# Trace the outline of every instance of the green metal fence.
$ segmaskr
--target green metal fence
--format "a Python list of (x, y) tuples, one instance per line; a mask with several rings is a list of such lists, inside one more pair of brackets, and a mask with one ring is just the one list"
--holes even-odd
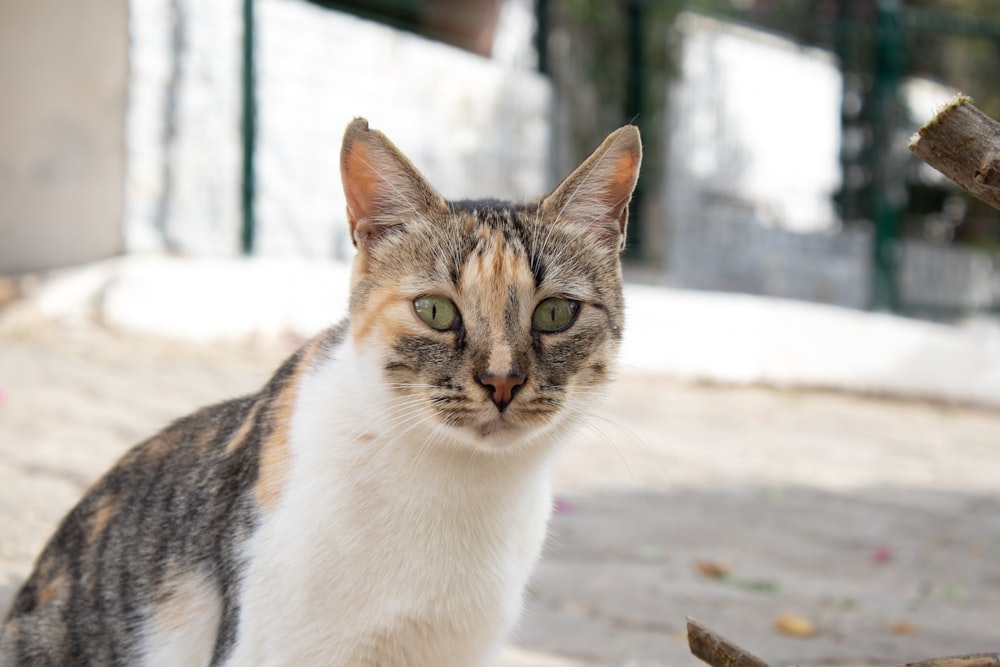
[[(970, 308), (957, 298), (953, 304), (921, 303), (900, 282), (907, 241), (981, 252), (995, 264), (1000, 240), (1000, 217), (951, 187), (921, 181), (904, 142), (915, 127), (900, 103), (900, 85), (910, 76), (930, 77), (971, 95), (989, 114), (1000, 115), (1000, 16), (993, 0), (643, 0), (621, 0), (609, 3), (596, 0), (539, 0), (540, 24), (562, 41), (590, 45), (596, 56), (584, 50), (562, 49), (564, 63), (551, 48), (553, 40), (540, 39), (541, 57), (555, 83), (557, 94), (576, 98), (568, 107), (577, 108), (585, 96), (574, 91), (589, 87), (591, 96), (616, 109), (621, 122), (637, 118), (650, 148), (639, 187), (634, 255), (640, 261), (650, 254), (644, 243), (651, 225), (659, 223), (648, 207), (657, 200), (649, 194), (660, 181), (660, 147), (671, 139), (662, 134), (665, 96), (660, 93), (673, 75), (671, 25), (681, 11), (692, 10), (790, 37), (804, 46), (816, 46), (834, 53), (843, 76), (842, 134), (861, 141), (842, 141), (842, 188), (834, 197), (845, 226), (870, 228), (872, 235), (869, 306), (875, 309), (940, 316), (964, 314)], [(929, 221), (941, 219), (942, 209), (956, 197), (964, 199), (964, 214), (951, 222), (952, 239), (924, 233)], [(568, 138), (579, 140), (581, 153), (592, 140), (584, 129), (572, 128)], [(990, 311), (1000, 304), (1000, 295), (994, 304), (975, 308)], [(579, 114), (588, 123), (602, 114)]]

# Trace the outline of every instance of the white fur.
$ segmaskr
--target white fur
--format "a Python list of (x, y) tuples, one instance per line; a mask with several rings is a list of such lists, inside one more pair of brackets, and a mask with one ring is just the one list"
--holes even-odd
[(180, 665), (196, 667), (209, 665), (215, 644), (221, 615), (222, 601), (210, 577), (204, 571), (179, 576), (166, 601), (157, 606), (156, 612), (147, 622), (144, 634), (146, 649), (143, 663), (149, 667), (176, 667)]
[(354, 346), (349, 338), (303, 378), (290, 432), (291, 471), (277, 507), (265, 517), (247, 546), (248, 569), (243, 578), (238, 639), (227, 665), (300, 665), (469, 667), (491, 663), (520, 611), (522, 590), (541, 550), (551, 506), (549, 470), (556, 438), (537, 434), (534, 442), (499, 453), (483, 452), (432, 422), (426, 409), (403, 403), (384, 383), (377, 354)]

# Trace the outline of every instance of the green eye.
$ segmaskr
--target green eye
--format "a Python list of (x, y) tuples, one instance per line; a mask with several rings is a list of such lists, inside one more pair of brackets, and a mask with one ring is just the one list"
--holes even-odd
[(454, 303), (445, 297), (437, 296), (426, 296), (415, 299), (413, 303), (415, 311), (422, 321), (435, 330), (444, 331), (454, 328), (459, 316), (458, 311)]
[(537, 306), (532, 317), (533, 330), (541, 332), (552, 333), (563, 331), (573, 324), (579, 308), (579, 302), (568, 299), (555, 297), (546, 299)]

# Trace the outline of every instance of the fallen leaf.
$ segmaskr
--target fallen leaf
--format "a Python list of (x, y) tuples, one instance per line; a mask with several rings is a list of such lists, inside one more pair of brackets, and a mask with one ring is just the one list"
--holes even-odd
[(892, 632), (897, 635), (912, 635), (917, 633), (918, 629), (914, 623), (906, 620), (901, 620), (893, 624), (892, 628)]
[(733, 566), (729, 563), (703, 559), (696, 561), (695, 567), (699, 575), (725, 583), (738, 588), (760, 592), (775, 592), (780, 590), (780, 583), (767, 579), (749, 579), (732, 576)]
[(553, 512), (556, 514), (566, 514), (572, 512), (572, 507), (570, 503), (564, 499), (557, 497), (553, 498)]
[(726, 577), (732, 572), (732, 565), (728, 563), (704, 559), (696, 561), (696, 570), (700, 575), (708, 578), (721, 579)]
[(815, 625), (807, 619), (792, 613), (785, 613), (775, 617), (773, 624), (774, 629), (784, 634), (799, 637), (808, 637), (814, 635), (816, 631)]

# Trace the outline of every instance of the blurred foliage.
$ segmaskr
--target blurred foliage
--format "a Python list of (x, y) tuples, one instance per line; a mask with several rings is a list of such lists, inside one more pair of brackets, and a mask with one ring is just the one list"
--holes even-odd
[[(556, 117), (565, 153), (556, 156), (557, 167), (562, 173), (587, 155), (613, 127), (632, 120), (641, 127), (647, 148), (640, 191), (660, 182), (663, 167), (665, 112), (670, 81), (677, 65), (678, 37), (672, 27), (679, 12), (692, 10), (777, 33), (806, 46), (815, 46), (838, 54), (847, 82), (862, 99), (858, 119), (845, 118), (845, 123), (873, 124), (888, 117), (899, 127), (928, 119), (904, 119), (898, 110), (886, 110), (885, 101), (877, 99), (880, 68), (897, 68), (900, 74), (935, 79), (972, 96), (983, 111), (1000, 119), (1000, 15), (997, 0), (536, 0), (548, 16), (547, 67), (556, 88)], [(956, 238), (981, 239), (1000, 238), (1000, 223), (995, 212), (968, 199), (964, 210), (973, 223), (957, 230)], [(840, 193), (837, 198), (846, 219), (856, 218), (858, 210), (871, 220), (872, 201), (878, 203), (877, 185), (870, 180), (855, 193)], [(879, 51), (877, 27), (880, 8), (899, 10), (902, 47)], [(918, 206), (940, 206), (953, 193), (914, 197)], [(877, 161), (885, 146), (871, 145), (859, 159)], [(642, 89), (641, 97), (630, 91), (630, 77)], [(910, 211), (917, 227), (923, 224), (921, 211)], [(628, 18), (639, 12), (639, 35)]]
[[(855, 41), (871, 41), (879, 0), (551, 0), (545, 3), (549, 7), (551, 28), (548, 47), (551, 72), (579, 115), (574, 135), (589, 145), (614, 124), (621, 122), (626, 94), (627, 9), (636, 5), (642, 10), (645, 51), (646, 85), (653, 112), (672, 67), (671, 27), (678, 13), (685, 10), (698, 11), (777, 32), (800, 43), (836, 52), (838, 21), (844, 20), (851, 29), (868, 33), (855, 37)], [(947, 83), (972, 96), (986, 113), (1000, 118), (1000, 12), (997, 0), (895, 0), (901, 6), (906, 40), (904, 59), (907, 74), (923, 76)]]

